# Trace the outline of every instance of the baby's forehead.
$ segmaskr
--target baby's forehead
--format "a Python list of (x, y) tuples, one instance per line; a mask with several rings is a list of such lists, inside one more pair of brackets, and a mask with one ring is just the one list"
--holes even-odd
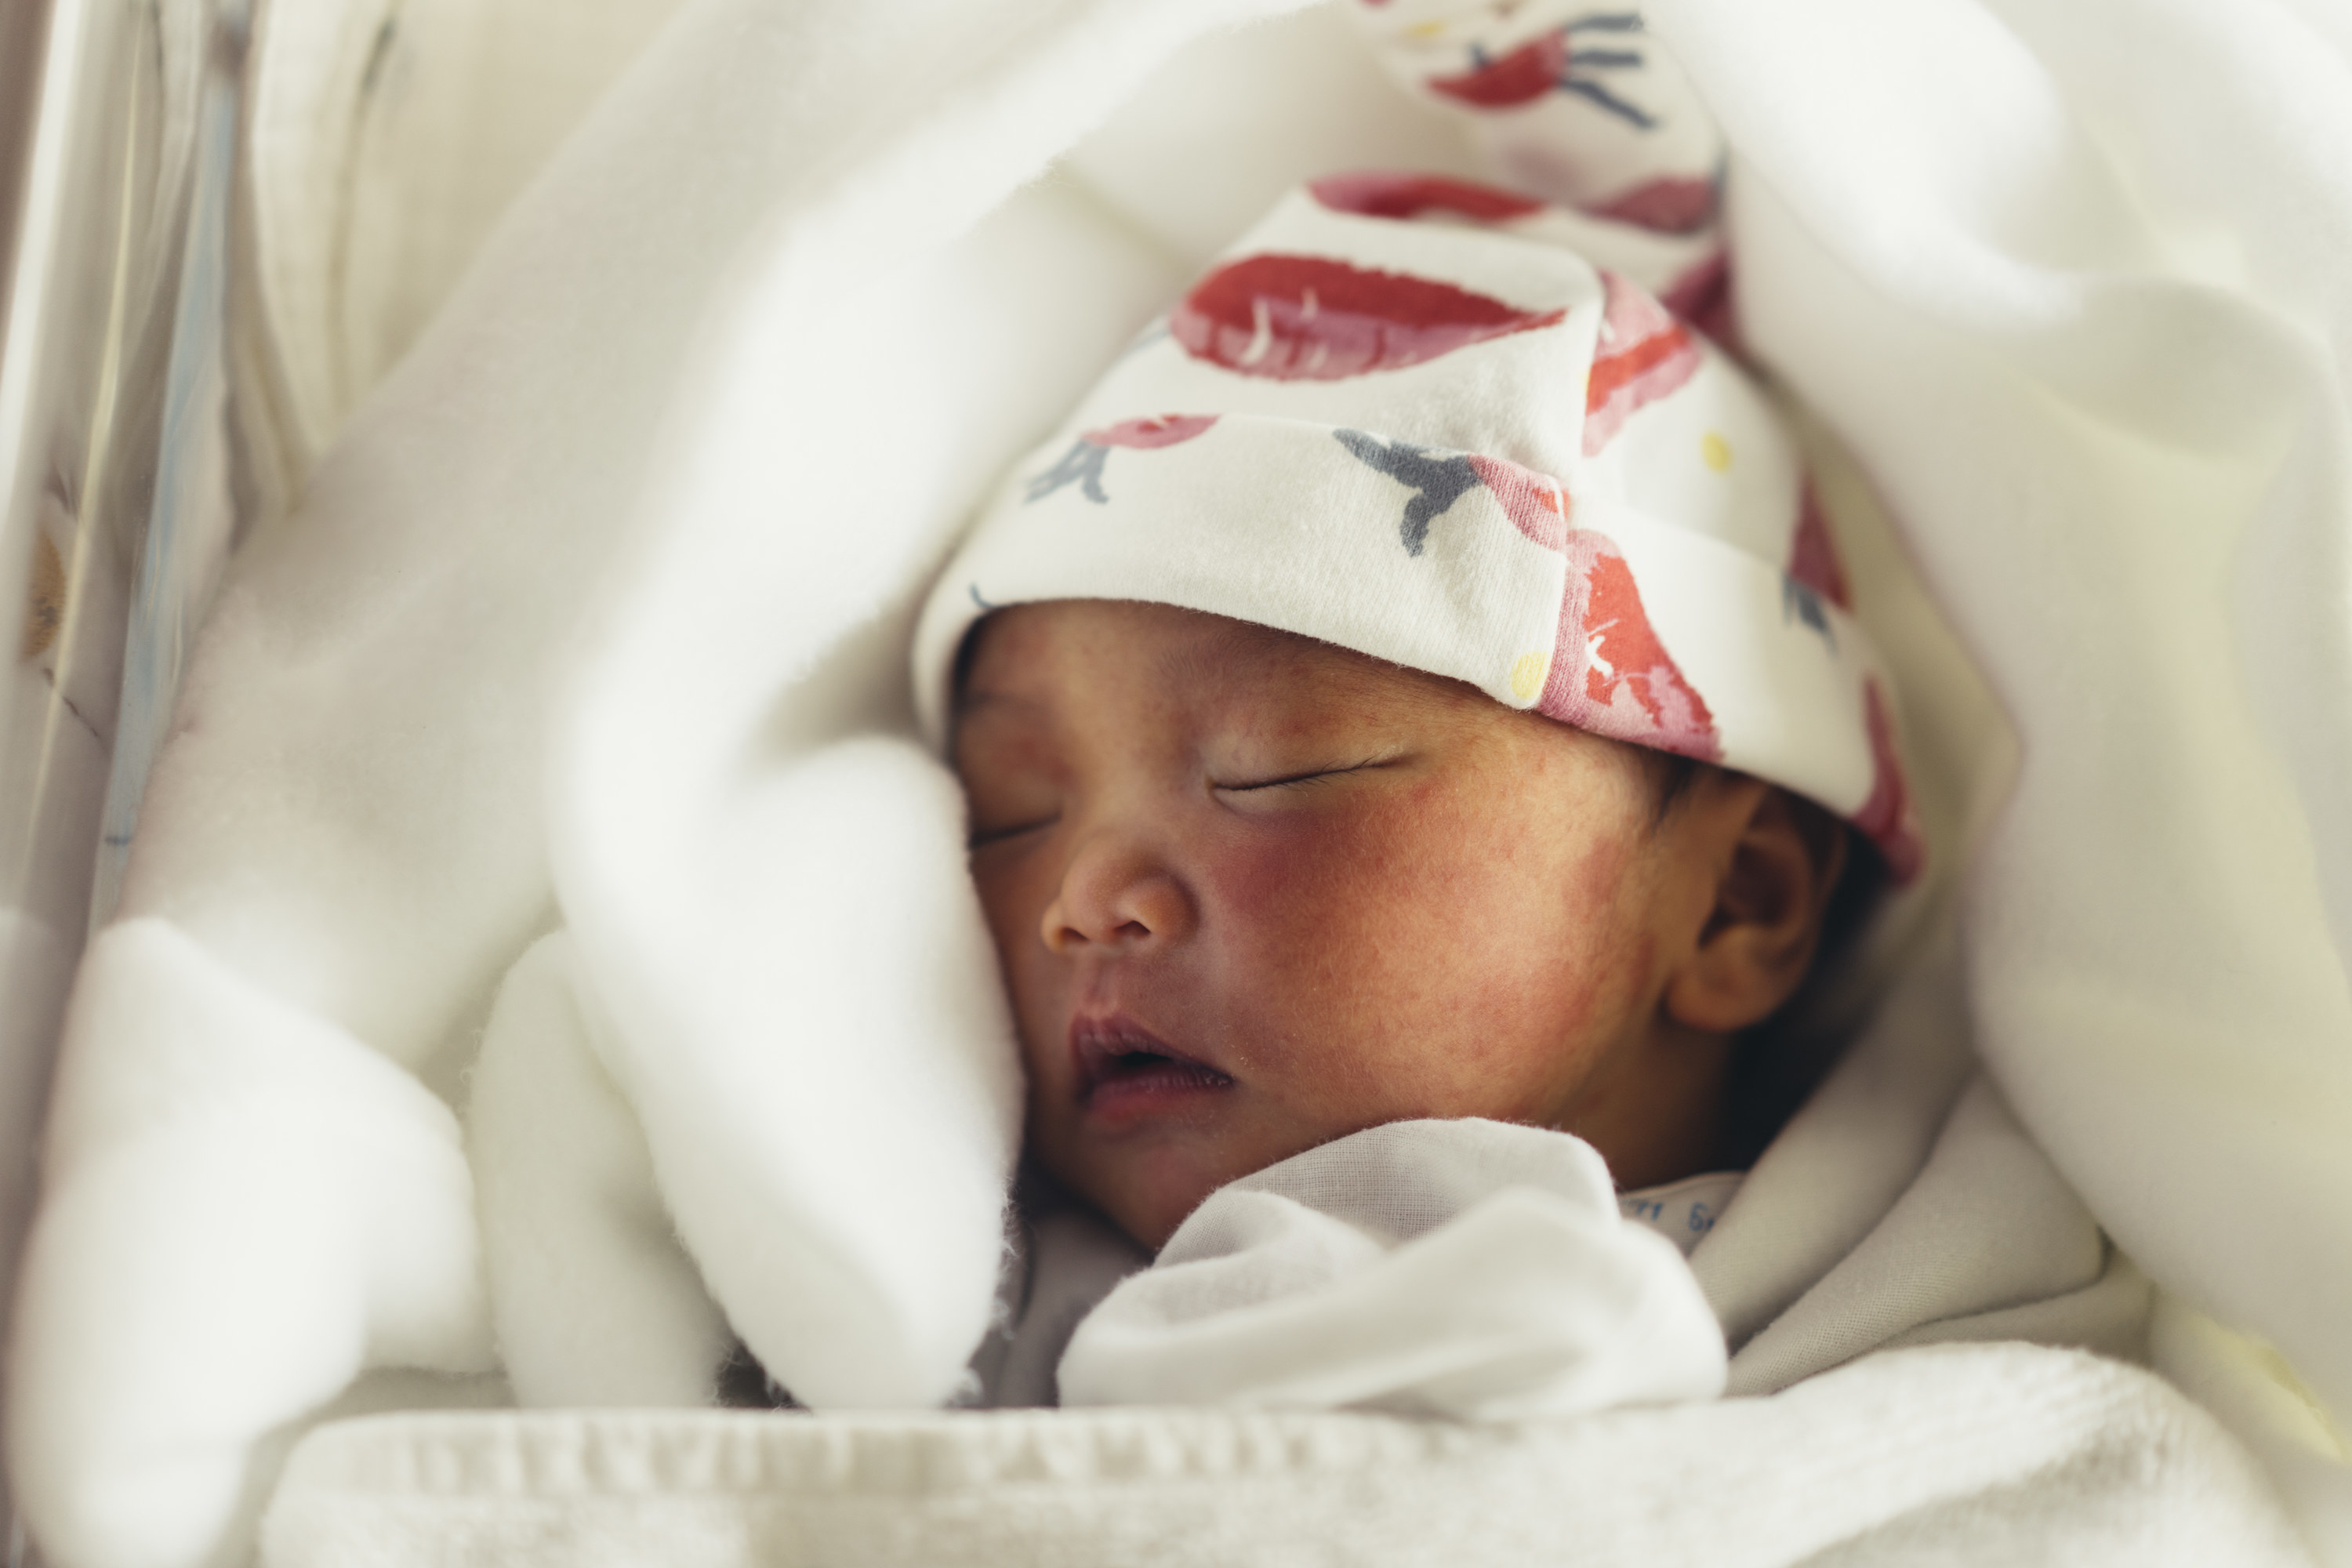
[(1213, 684), (1273, 668), (1295, 670), (1349, 668), (1350, 662), (1374, 667), (1381, 662), (1307, 637), (1239, 619), (1181, 610), (1181, 624), (1155, 652), (1154, 677), (1164, 688), (1179, 690)]
[(1501, 711), (1486, 695), (1465, 684), (1309, 637), (1237, 618), (1156, 603), (1087, 599), (1041, 602), (996, 609), (975, 626), (955, 669), (954, 705), (958, 718), (1000, 703), (1050, 696), (1057, 687), (1073, 683), (1118, 685), (1165, 698), (1244, 691), (1260, 695), (1360, 693), (1402, 700), (1446, 700)]

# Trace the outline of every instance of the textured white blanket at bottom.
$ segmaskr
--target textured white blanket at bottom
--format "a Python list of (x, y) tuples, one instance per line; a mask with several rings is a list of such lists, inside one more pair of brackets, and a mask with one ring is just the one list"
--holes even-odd
[(263, 1561), (273, 1568), (492, 1564), (509, 1568), (660, 1562), (677, 1568), (798, 1563), (927, 1564), (1520, 1563), (1766, 1565), (1817, 1563), (2306, 1563), (2310, 1562), (2245, 1453), (2197, 1407), (2146, 1372), (2084, 1354), (2005, 1342), (1884, 1352), (1769, 1397), (1631, 1409), (1566, 1422), (1472, 1426), (1367, 1415), (1134, 1409), (848, 1417), (682, 1410), (389, 1415), (321, 1426), (296, 1450), (265, 1524)]

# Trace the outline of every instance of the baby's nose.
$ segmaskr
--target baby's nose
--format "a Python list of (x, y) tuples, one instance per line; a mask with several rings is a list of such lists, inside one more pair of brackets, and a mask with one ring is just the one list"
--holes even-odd
[(1162, 858), (1132, 843), (1099, 838), (1081, 846), (1066, 869), (1059, 889), (1043, 914), (1040, 934), (1049, 950), (1066, 953), (1087, 945), (1131, 948), (1179, 941), (1189, 934), (1196, 919), (1192, 900), (1182, 882)]

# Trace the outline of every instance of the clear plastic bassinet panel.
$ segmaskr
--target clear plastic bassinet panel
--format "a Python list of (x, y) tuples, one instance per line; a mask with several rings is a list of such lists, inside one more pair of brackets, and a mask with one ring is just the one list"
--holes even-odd
[[(183, 660), (233, 542), (251, 520), (280, 510), (338, 421), (430, 314), (488, 226), (588, 102), (675, 5), (656, 0), (584, 6), (562, 45), (551, 49), (494, 7), (357, 4), (272, 14), (241, 0), (0, 0), (0, 645), (9, 651), (0, 694), (0, 1341), (36, 1193), (41, 1124), (71, 978), (87, 939), (112, 909), (149, 766), (167, 727)], [(420, 140), (446, 146), (451, 105), (407, 85), (426, 58), (463, 49), (499, 63), (491, 83), (509, 109), (476, 155), (436, 164), (466, 188), (429, 193), (444, 216), (421, 243), (337, 247), (289, 227), (240, 167), (258, 113), (269, 116), (279, 192), (322, 168), (344, 176), (412, 154)], [(257, 258), (256, 229), (328, 280), (337, 320), (362, 323), (349, 332), (291, 333), (320, 351), (287, 363), (270, 350), (302, 307)], [(332, 56), (348, 114), (254, 91), (257, 32), (276, 19), (288, 54)], [(320, 218), (384, 237), (403, 211), (348, 212), (331, 201)], [(15, 1563), (27, 1552), (1, 1473), (0, 1512)], [(410, 202), (417, 191), (379, 179)]]
[(244, 24), (241, 6), (169, 3), (132, 6), (34, 0), (0, 6), (0, 279), (6, 290), (0, 342), (0, 628), (9, 664), (0, 692), (0, 1303), (13, 1300), (13, 1272), (33, 1198), (42, 1112), (70, 975), (89, 931), (110, 905), (147, 768), (168, 715), (181, 659), (230, 542), (232, 515), (225, 405), (226, 242), (234, 178)]

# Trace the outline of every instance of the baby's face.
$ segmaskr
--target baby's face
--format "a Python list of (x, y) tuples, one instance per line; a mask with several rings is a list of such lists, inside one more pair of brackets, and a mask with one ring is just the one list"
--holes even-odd
[(953, 757), (971, 805), (972, 872), (1002, 959), (1027, 1066), (1029, 1147), (1048, 1171), (1154, 1248), (1216, 1186), (1339, 1135), (1400, 1118), (1482, 1116), (1577, 1130), (1619, 1158), (1595, 1129), (1613, 1124), (1611, 1100), (1637, 1090), (1622, 1065), (1655, 1029), (1664, 949), (1706, 919), (1667, 862), (1648, 773), (1631, 749), (1498, 704), (1469, 687), (1286, 634), (1163, 605), (1076, 600), (1009, 608), (983, 623), (960, 699)]

